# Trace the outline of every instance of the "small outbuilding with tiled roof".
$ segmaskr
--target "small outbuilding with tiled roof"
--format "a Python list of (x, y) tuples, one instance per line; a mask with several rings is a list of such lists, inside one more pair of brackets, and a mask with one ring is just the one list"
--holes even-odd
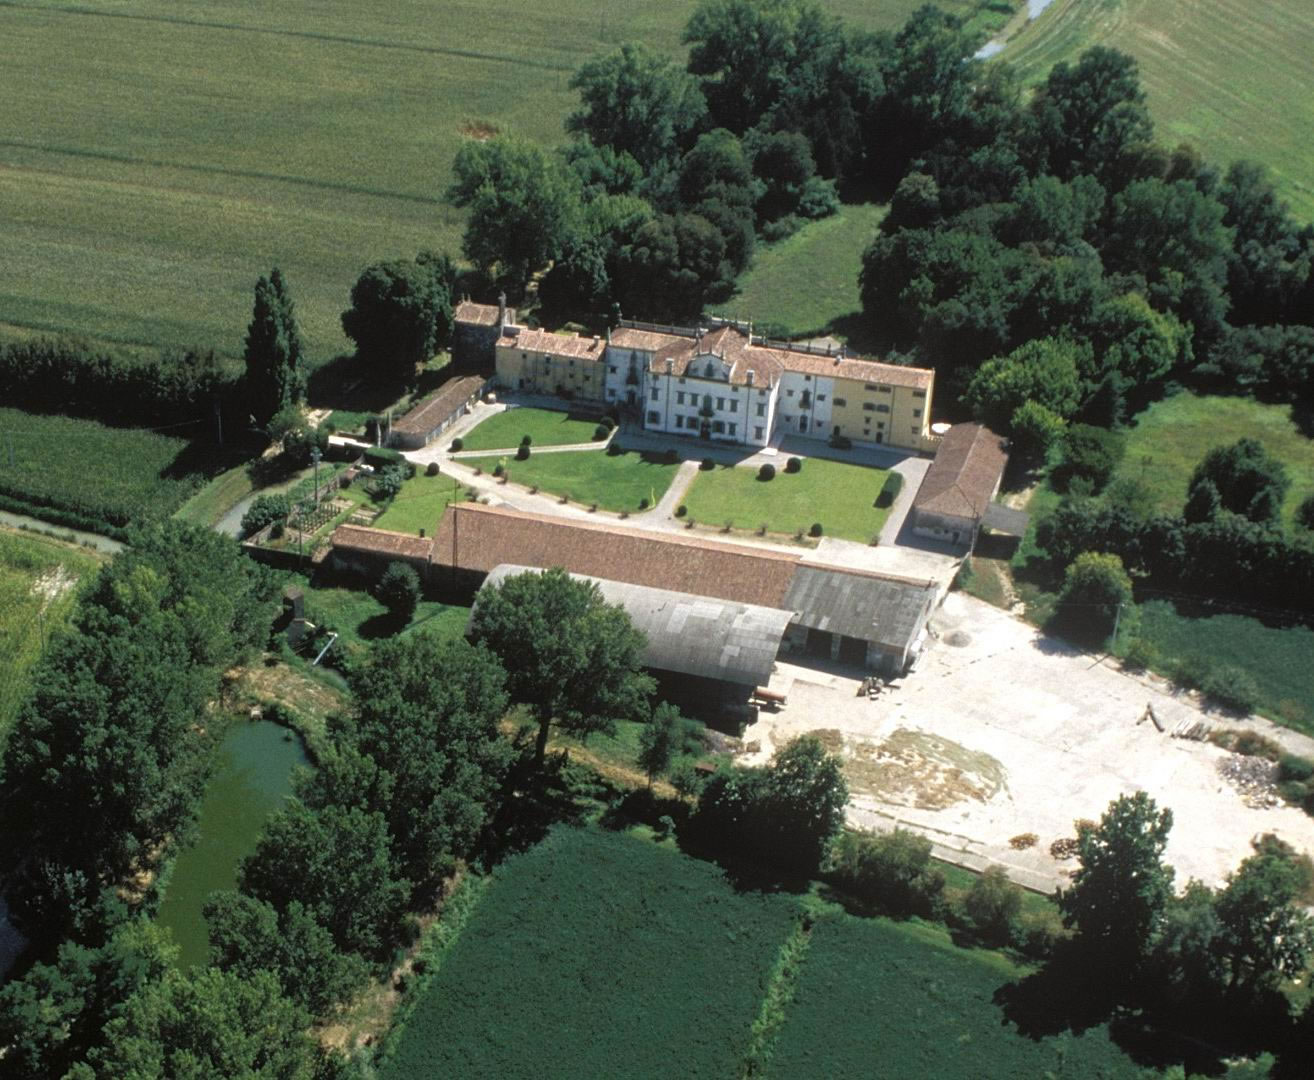
[(952, 426), (942, 440), (912, 504), (912, 526), (915, 534), (957, 545), (972, 546), (993, 499), (997, 493), (1007, 464), (1006, 440), (981, 424), (963, 423)]
[(448, 428), (468, 412), (485, 388), (486, 380), (483, 376), (470, 375), (453, 377), (392, 425), (390, 438), (393, 445), (409, 450), (419, 449), (431, 443)]

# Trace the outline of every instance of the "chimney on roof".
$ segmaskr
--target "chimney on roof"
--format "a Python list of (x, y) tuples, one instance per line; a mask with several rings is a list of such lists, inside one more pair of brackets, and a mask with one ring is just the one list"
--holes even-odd
[(499, 293), (498, 302), (498, 325), (499, 329), (505, 326), (507, 321), (507, 312), (506, 293), (503, 291)]
[(665, 361), (665, 367), (668, 375), (673, 374), (674, 362), (673, 358), (667, 357)]
[(596, 348), (599, 346), (601, 339), (599, 335), (594, 335), (592, 341), (593, 339), (593, 344), (591, 348)]
[(751, 368), (747, 368), (746, 375), (747, 384), (750, 388), (754, 386), (755, 376), (755, 371)]

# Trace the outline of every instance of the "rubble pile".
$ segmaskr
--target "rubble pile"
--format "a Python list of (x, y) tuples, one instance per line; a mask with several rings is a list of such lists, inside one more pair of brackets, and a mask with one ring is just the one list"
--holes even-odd
[(1237, 754), (1229, 754), (1218, 763), (1218, 772), (1234, 788), (1242, 794), (1245, 804), (1253, 808), (1265, 809), (1281, 805), (1283, 800), (1276, 790), (1278, 768), (1276, 764), (1262, 757)]
[(1070, 859), (1076, 856), (1079, 850), (1079, 844), (1076, 838), (1065, 837), (1054, 841), (1050, 846), (1050, 853), (1053, 858), (1060, 860)]

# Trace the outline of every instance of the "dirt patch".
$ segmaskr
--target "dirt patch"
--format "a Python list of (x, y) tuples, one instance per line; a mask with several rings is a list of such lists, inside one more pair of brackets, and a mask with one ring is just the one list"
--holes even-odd
[(843, 754), (845, 774), (853, 793), (872, 796), (886, 803), (927, 810), (939, 810), (970, 799), (985, 803), (1005, 787), (1006, 771), (997, 759), (935, 735), (900, 728), (882, 742), (846, 735), (832, 728), (809, 732), (821, 739), (829, 751)]
[(499, 127), (491, 122), (469, 120), (462, 123), (458, 131), (462, 136), (479, 141), (486, 141), (495, 137), (500, 133)]
[(35, 578), (31, 586), (31, 594), (42, 598), (41, 613), (45, 613), (54, 601), (74, 587), (78, 579), (64, 565), (58, 565)]
[(310, 677), (283, 663), (267, 666), (250, 666), (225, 675), (225, 681), (231, 683), (239, 701), (248, 702), (274, 703), (320, 725), (332, 714), (346, 711), (349, 706), (349, 698), (346, 693)]

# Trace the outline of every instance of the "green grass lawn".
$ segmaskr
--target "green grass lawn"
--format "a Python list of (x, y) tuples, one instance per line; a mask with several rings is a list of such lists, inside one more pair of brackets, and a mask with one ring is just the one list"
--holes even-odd
[[(638, 512), (640, 501), (647, 498), (651, 506), (660, 500), (673, 479), (678, 466), (649, 455), (631, 451), (613, 456), (601, 450), (536, 454), (524, 461), (518, 461), (509, 455), (505, 463), (512, 483), (536, 487), (545, 493), (568, 497), (573, 501), (588, 505), (596, 502), (602, 510)], [(490, 471), (494, 459), (488, 459)]]
[[(319, 580), (312, 582), (298, 574), (294, 581), (304, 589), (308, 619), (337, 631), (348, 648), (358, 648), (380, 638), (394, 636), (399, 632), (384, 606), (365, 589)], [(404, 635), (422, 631), (436, 633), (444, 638), (462, 636), (469, 616), (469, 608), (422, 599), (411, 622), (399, 630)]]
[(800, 529), (807, 531), (814, 522), (822, 524), (823, 534), (866, 543), (878, 535), (889, 511), (874, 506), (888, 471), (814, 458), (806, 460), (800, 473), (785, 473), (782, 460), (772, 481), (760, 481), (756, 468), (719, 466), (709, 472), (700, 471), (684, 498), (688, 515), (703, 523), (720, 525), (730, 520), (736, 527), (754, 529), (765, 523), (770, 532), (793, 533)]
[(28, 672), (40, 657), (43, 641), (67, 622), (75, 602), (77, 584), (96, 570), (103, 560), (93, 551), (42, 535), (0, 527), (0, 752), (28, 687)]
[[(568, 80), (584, 60), (633, 39), (683, 59), (680, 35), (696, 0), (654, 4), (641, 0), (562, 0), (536, 5), (480, 0), (456, 4), (409, 0), (373, 5), (336, 0), (292, 7), (223, 0), (181, 8), (170, 0), (134, 0), (98, 5), (36, 1), (0, 6), (0, 62), (7, 76), (4, 134), (0, 141), (0, 204), (8, 242), (0, 273), (0, 331), (42, 329), (131, 344), (213, 347), (228, 356), (240, 355), (256, 278), (277, 264), (289, 282), (310, 356), (323, 358), (348, 349), (338, 318), (364, 265), (430, 248), (459, 253), (464, 215), (442, 201), (455, 151), (470, 132), (499, 129), (551, 147), (566, 142), (561, 123), (576, 101)], [(918, 6), (920, 0), (826, 0), (822, 6), (864, 29), (894, 29)]]
[(453, 501), (462, 501), (465, 489), (449, 475), (440, 474), (432, 477), (419, 473), (406, 481), (398, 494), (374, 523), (377, 528), (418, 535), (423, 529), (426, 536), (432, 536), (446, 506)]
[(735, 1077), (766, 978), (794, 922), (798, 896), (732, 889), (719, 868), (628, 833), (559, 828), (535, 848), (502, 864), (417, 1005), (380, 1075), (387, 1080), (440, 1076), (521, 1077)]
[(491, 450), (518, 447), (526, 433), (531, 437), (533, 447), (590, 443), (597, 424), (597, 419), (581, 419), (567, 412), (526, 407), (516, 407), (493, 415), (481, 422), (463, 438), (463, 450)]
[[(0, 407), (0, 498), (10, 508), (81, 528), (121, 528), (133, 522), (162, 519), (175, 512), (205, 481), (204, 470), (212, 464), (207, 455), (194, 449), (186, 440), (141, 429), (111, 428), (89, 420), (29, 413)], [(12, 439), (13, 464), (7, 450)]]
[(862, 257), (887, 209), (884, 205), (844, 205), (837, 215), (807, 224), (796, 234), (774, 245), (758, 249), (752, 267), (741, 277), (737, 294), (722, 307), (736, 317), (781, 327), (791, 338), (828, 333), (836, 321), (861, 310), (858, 280)]
[(1309, 93), (1308, 72), (1314, 45), (1314, 6), (1306, 0), (1268, 0), (1260, 6), (1246, 0), (1059, 0), (1042, 17), (1020, 32), (1003, 52), (1002, 59), (1019, 65), (1028, 81), (1039, 81), (1058, 60), (1075, 61), (1083, 50), (1099, 44), (1128, 52), (1137, 59), (1159, 139), (1169, 145), (1188, 141), (1223, 168), (1240, 157), (1264, 162), (1273, 169), (1281, 191), (1302, 221), (1314, 219), (1314, 96)]
[(1180, 393), (1155, 404), (1135, 418), (1134, 426), (1128, 432), (1126, 452), (1118, 475), (1131, 477), (1147, 486), (1160, 512), (1179, 514), (1185, 502), (1191, 473), (1211, 448), (1230, 444), (1245, 435), (1259, 440), (1267, 450), (1285, 464), (1292, 483), (1284, 505), (1284, 518), (1290, 526), (1300, 501), (1314, 493), (1314, 440), (1302, 434), (1291, 416), (1291, 406), (1266, 404), (1244, 397), (1199, 396), (1191, 393)]
[(1026, 973), (995, 953), (955, 948), (944, 929), (915, 922), (901, 923), (836, 914), (816, 922), (795, 991), (766, 1074), (774, 1080), (812, 1080), (816, 1078), (994, 1077), (1135, 1078), (1144, 1074), (1110, 1039), (1107, 1025), (1099, 1025), (1078, 1036), (1068, 1033), (1036, 1039), (1025, 1037), (1006, 1021), (992, 998), (996, 990)]
[(1191, 657), (1222, 658), (1251, 674), (1261, 691), (1258, 706), (1260, 711), (1298, 730), (1314, 735), (1314, 630), (1304, 626), (1271, 626), (1249, 615), (1212, 612), (1201, 605), (1184, 601), (1150, 600), (1141, 604), (1138, 636), (1152, 645), (1165, 662), (1183, 661)]

